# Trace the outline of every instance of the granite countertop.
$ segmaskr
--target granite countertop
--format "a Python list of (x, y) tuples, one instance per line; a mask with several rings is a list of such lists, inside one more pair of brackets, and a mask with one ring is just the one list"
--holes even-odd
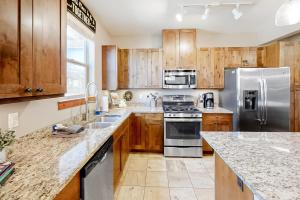
[(199, 108), (198, 106), (198, 109), (203, 113), (213, 113), (228, 114), (233, 114), (233, 112), (227, 109), (220, 107), (215, 107), (211, 109), (207, 109), (202, 107), (203, 108)]
[(224, 161), (244, 182), (252, 191), (257, 199), (262, 200), (300, 200), (300, 133), (284, 132), (229, 132), (202, 132), (204, 138)]
[[(104, 129), (87, 129), (74, 138), (59, 138), (51, 136), (51, 126), (37, 131), (17, 139), (11, 148), (12, 152), (9, 156), (9, 160), (16, 163), (15, 168), (15, 172), (8, 180), (5, 185), (0, 187), (0, 200), (6, 200), (17, 199), (44, 200), (53, 199), (69, 182), (94, 154), (107, 140), (132, 112), (145, 113), (163, 113), (162, 108), (153, 108), (138, 106), (140, 107), (129, 107), (110, 110), (109, 114), (118, 114), (123, 117), (111, 127)], [(62, 124), (69, 124), (78, 123), (83, 125), (85, 122), (66, 120)]]

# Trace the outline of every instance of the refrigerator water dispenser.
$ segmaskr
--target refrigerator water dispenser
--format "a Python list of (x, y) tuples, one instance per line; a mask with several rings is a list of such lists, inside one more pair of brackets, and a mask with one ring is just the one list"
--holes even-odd
[(257, 110), (258, 100), (258, 91), (256, 90), (244, 90), (243, 93), (243, 105), (244, 105), (243, 107), (245, 111), (255, 111)]

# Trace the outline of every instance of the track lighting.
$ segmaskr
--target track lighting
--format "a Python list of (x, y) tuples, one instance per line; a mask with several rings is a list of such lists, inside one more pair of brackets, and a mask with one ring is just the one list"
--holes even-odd
[(241, 5), (237, 4), (236, 3), (236, 8), (233, 9), (232, 12), (234, 19), (237, 20), (241, 18), (243, 14), (240, 10), (239, 7)]
[(210, 9), (208, 6), (205, 6), (205, 10), (202, 16), (201, 17), (202, 20), (206, 20), (207, 19), (209, 15)]
[(275, 22), (276, 26), (283, 26), (292, 25), (296, 24), (300, 22), (300, 0), (286, 0), (286, 1), (278, 10), (276, 14)]

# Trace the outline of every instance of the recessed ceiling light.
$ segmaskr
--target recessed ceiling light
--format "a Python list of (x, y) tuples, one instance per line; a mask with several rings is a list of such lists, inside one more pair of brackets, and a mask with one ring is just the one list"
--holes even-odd
[(292, 25), (296, 24), (300, 22), (300, 0), (286, 0), (286, 1), (278, 10), (276, 14), (275, 22), (276, 26), (281, 26)]
[(239, 4), (236, 4), (236, 8), (233, 9), (232, 12), (234, 19), (237, 20), (241, 18), (243, 14), (240, 10), (239, 8)]

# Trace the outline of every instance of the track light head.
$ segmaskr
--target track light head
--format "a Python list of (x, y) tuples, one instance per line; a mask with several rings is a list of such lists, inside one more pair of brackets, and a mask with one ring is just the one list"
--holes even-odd
[(236, 9), (235, 7), (232, 11), (233, 16), (235, 20), (239, 20), (243, 15), (243, 13), (241, 12), (239, 8), (241, 6), (238, 4), (236, 4)]
[(176, 16), (176, 18), (178, 22), (182, 22), (183, 21), (183, 17), (182, 13), (177, 13)]
[(206, 20), (208, 17), (210, 12), (210, 8), (207, 6), (205, 6), (205, 10), (202, 16), (201, 17), (202, 20)]

